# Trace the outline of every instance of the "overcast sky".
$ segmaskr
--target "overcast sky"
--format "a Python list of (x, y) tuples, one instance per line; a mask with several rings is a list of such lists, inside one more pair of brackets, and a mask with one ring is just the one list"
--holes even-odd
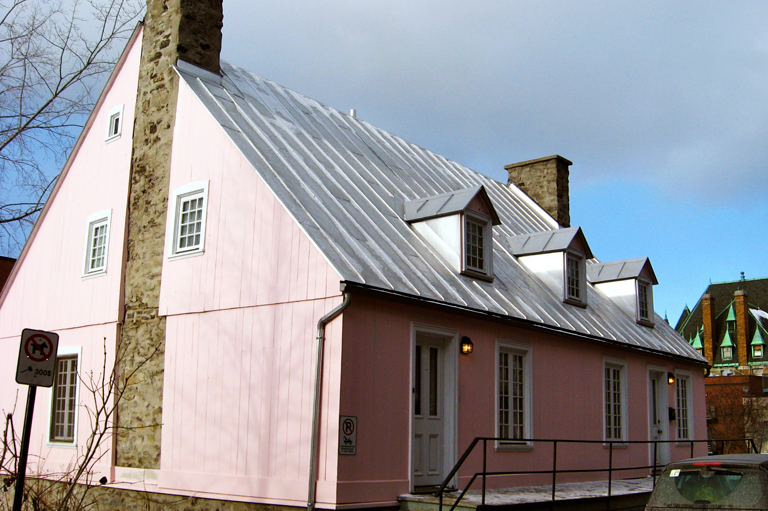
[(506, 182), (505, 164), (558, 154), (574, 162), (570, 175), (572, 224), (581, 226), (594, 254), (603, 261), (649, 256), (660, 283), (655, 289), (655, 310), (674, 325), (686, 304), (692, 308), (709, 283), (737, 280), (743, 270), (748, 278), (768, 278), (768, 2), (621, 1), (399, 0), (283, 0), (279, 2), (224, 0), (223, 59), (345, 112), (355, 107), (358, 117), (492, 177)]

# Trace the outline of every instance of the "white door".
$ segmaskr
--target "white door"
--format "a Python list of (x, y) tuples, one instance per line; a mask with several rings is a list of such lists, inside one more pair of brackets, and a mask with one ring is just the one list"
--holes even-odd
[(442, 483), (444, 475), (445, 425), (445, 384), (444, 380), (445, 348), (443, 342), (421, 338), (416, 341), (414, 354), (413, 423), (412, 466), (414, 487), (436, 486)]
[[(649, 376), (649, 440), (667, 440), (669, 427), (668, 406), (668, 396), (666, 376), (665, 372), (650, 371)], [(657, 443), (655, 449), (656, 466), (662, 466), (669, 463), (669, 443)], [(653, 464), (654, 458), (654, 445), (650, 444), (650, 463)]]

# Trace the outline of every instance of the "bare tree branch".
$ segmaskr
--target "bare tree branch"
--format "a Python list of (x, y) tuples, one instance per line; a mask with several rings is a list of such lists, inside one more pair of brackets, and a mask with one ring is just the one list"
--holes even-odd
[(61, 166), (72, 147), (96, 99), (97, 95), (143, 9), (142, 0), (0, 0), (0, 227), (0, 252), (16, 252), (20, 248), (49, 193)]

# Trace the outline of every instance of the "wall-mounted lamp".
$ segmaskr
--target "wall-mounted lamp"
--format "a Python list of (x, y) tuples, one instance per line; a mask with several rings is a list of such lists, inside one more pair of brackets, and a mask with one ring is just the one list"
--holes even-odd
[(473, 344), (470, 338), (466, 336), (462, 336), (460, 348), (462, 354), (469, 354), (473, 352)]
[(675, 377), (674, 373), (670, 372), (669, 371), (667, 375), (668, 379), (668, 384), (671, 385), (675, 383)]

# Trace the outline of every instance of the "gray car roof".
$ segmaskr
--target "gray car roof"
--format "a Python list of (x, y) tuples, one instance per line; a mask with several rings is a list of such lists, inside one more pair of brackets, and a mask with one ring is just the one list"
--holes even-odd
[[(509, 237), (555, 230), (559, 225), (520, 189), (497, 181), (358, 119), (222, 61), (222, 77), (180, 61), (176, 70), (238, 148), (341, 277), (343, 281), (478, 313), (524, 320), (566, 333), (686, 358), (701, 364), (707, 362), (657, 315), (655, 329), (639, 325), (599, 291), (588, 285), (588, 308), (569, 306), (519, 263), (504, 241)], [(405, 203), (473, 189), (483, 186), (501, 222), (493, 228), (493, 282), (485, 281), (458, 274), (413, 230), (405, 218)]]

